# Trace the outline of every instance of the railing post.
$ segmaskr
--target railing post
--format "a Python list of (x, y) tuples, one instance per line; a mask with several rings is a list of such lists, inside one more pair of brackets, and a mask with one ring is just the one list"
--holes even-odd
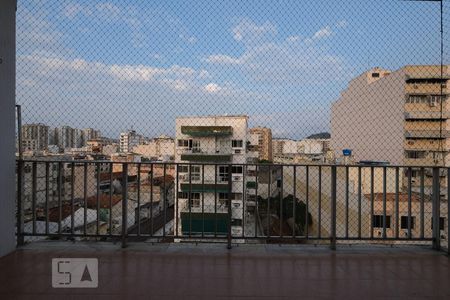
[(330, 246), (331, 250), (336, 250), (336, 197), (337, 171), (337, 167), (332, 165), (331, 170), (331, 218), (330, 239)]
[(18, 143), (18, 148), (19, 156), (17, 170), (17, 212), (16, 216), (17, 228), (17, 234), (16, 232), (17, 238), (17, 246), (20, 246), (24, 244), (23, 229), (23, 200), (24, 166), (22, 151), (22, 127), (21, 106), (16, 104), (17, 116), (17, 121)]
[(433, 227), (432, 231), (433, 243), (433, 249), (440, 250), (440, 229), (439, 225), (440, 221), (440, 181), (439, 174), (440, 170), (439, 167), (433, 167), (433, 173), (432, 196), (432, 223)]
[(128, 164), (123, 162), (122, 167), (122, 219), (122, 248), (126, 248), (127, 238), (127, 227), (128, 219), (127, 221), (128, 213), (127, 209), (128, 205), (127, 202), (128, 193), (127, 195), (128, 177)]
[(232, 205), (231, 201), (232, 197), (232, 165), (229, 165), (228, 168), (228, 226), (227, 245), (227, 249), (232, 249), (232, 232), (231, 228), (232, 216)]
[(450, 256), (450, 236), (449, 238), (450, 230), (450, 189), (450, 168), (447, 168), (447, 252)]
[(23, 195), (23, 179), (24, 169), (23, 171), (24, 163), (23, 161), (20, 157), (18, 161), (17, 172), (17, 177), (18, 175), (17, 182), (17, 214), (16, 218), (17, 226), (17, 246), (21, 246), (24, 244), (23, 229)]

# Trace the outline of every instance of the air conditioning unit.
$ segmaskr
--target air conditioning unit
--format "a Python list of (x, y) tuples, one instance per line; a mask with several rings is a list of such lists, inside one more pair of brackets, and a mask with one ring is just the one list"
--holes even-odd
[(382, 231), (380, 230), (376, 230), (375, 233), (378, 237), (381, 237), (382, 235)]
[(233, 176), (232, 179), (232, 181), (242, 181), (242, 176)]
[(241, 154), (241, 149), (234, 149), (233, 153), (234, 151), (234, 154)]
[(408, 230), (404, 230), (403, 229), (402, 234), (404, 237), (408, 237)]

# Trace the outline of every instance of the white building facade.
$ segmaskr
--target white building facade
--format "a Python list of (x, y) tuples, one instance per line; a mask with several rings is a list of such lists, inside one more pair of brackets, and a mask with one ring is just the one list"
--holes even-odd
[(243, 234), (243, 225), (245, 216), (244, 199), (246, 193), (245, 168), (242, 164), (247, 163), (247, 155), (246, 151), (248, 127), (248, 116), (208, 116), (206, 117), (182, 117), (176, 119), (175, 159), (176, 163), (187, 163), (178, 165), (176, 182), (178, 189), (178, 226), (177, 230), (179, 235), (211, 235), (225, 236), (228, 232), (229, 212), (229, 196), (231, 199), (231, 229), (233, 237)]

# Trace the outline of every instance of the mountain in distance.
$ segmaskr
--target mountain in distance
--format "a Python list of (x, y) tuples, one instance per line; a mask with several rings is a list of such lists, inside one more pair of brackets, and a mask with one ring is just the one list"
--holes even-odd
[(308, 136), (307, 139), (330, 139), (331, 137), (330, 133), (326, 132), (322, 132), (314, 134)]

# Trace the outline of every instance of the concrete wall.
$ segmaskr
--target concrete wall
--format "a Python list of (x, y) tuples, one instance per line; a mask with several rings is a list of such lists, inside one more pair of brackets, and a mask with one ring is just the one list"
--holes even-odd
[(2, 192), (0, 198), (0, 257), (12, 252), (15, 248), (15, 22), (16, 0), (2, 0), (0, 3), (0, 89), (0, 135), (2, 138), (2, 144), (0, 148), (0, 189)]
[[(363, 74), (351, 81), (347, 90), (343, 91), (339, 100), (333, 103), (331, 117), (331, 145), (337, 157), (342, 156), (342, 149), (353, 149), (354, 160), (386, 160), (393, 164), (403, 164), (403, 123), (404, 117), (403, 113), (404, 97), (405, 75), (404, 68), (397, 71), (375, 81), (369, 77), (372, 71)], [(383, 69), (378, 72), (387, 72)]]

